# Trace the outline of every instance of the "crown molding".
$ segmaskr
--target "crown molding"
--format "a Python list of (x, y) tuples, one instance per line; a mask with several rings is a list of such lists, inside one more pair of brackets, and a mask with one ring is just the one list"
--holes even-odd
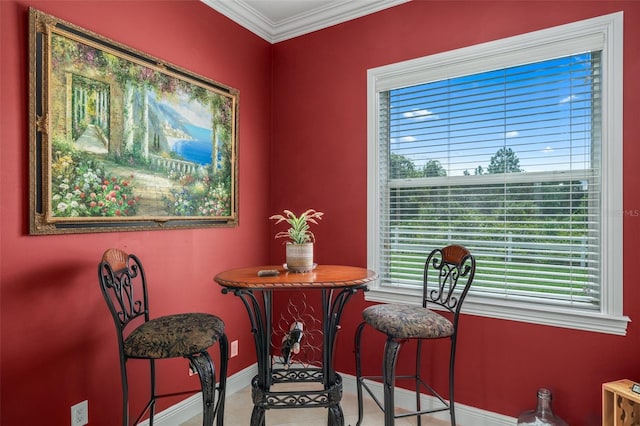
[(373, 13), (404, 3), (410, 0), (341, 0), (328, 3), (323, 6), (301, 13), (297, 14), (278, 22), (274, 22), (266, 17), (242, 0), (200, 0), (205, 4), (271, 43), (276, 43)]

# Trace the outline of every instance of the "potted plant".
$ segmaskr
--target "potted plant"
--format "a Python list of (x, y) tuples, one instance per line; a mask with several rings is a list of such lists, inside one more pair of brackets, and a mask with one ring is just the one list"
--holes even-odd
[(287, 222), (290, 226), (288, 230), (279, 232), (275, 235), (275, 238), (288, 238), (286, 245), (286, 268), (291, 271), (298, 272), (306, 272), (312, 270), (314, 266), (313, 257), (313, 244), (316, 238), (310, 228), (310, 224), (318, 224), (318, 222), (324, 214), (313, 209), (309, 209), (297, 216), (291, 210), (284, 210), (284, 215), (272, 215), (269, 219), (276, 220), (276, 224), (283, 222)]

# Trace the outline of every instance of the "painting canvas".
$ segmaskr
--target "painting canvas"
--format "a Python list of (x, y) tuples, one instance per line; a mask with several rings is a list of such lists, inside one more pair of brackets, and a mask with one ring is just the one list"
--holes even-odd
[(30, 230), (32, 234), (186, 228), (213, 226), (232, 226), (237, 224), (237, 139), (238, 91), (147, 55), (36, 10), (30, 8)]

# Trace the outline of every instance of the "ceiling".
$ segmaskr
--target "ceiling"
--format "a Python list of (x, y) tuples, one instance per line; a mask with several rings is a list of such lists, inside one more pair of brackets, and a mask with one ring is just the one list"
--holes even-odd
[(202, 2), (266, 40), (272, 43), (279, 42), (382, 10), (410, 0), (201, 0)]

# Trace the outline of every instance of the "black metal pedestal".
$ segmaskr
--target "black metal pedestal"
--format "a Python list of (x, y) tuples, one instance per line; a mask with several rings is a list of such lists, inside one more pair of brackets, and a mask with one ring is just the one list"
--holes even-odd
[[(265, 412), (270, 409), (311, 408), (324, 407), (328, 409), (327, 425), (332, 426), (344, 426), (344, 416), (340, 403), (342, 396), (342, 379), (335, 371), (333, 364), (334, 346), (343, 309), (349, 299), (360, 287), (349, 287), (347, 288), (320, 288), (322, 309), (320, 325), (322, 337), (322, 356), (321, 365), (317, 366), (306, 364), (299, 368), (297, 364), (287, 368), (276, 368), (271, 352), (272, 344), (272, 315), (273, 289), (223, 289), (223, 293), (231, 292), (242, 299), (249, 315), (257, 355), (258, 373), (252, 380), (252, 397), (254, 405), (250, 426), (265, 426)], [(272, 385), (282, 383), (322, 383), (321, 390), (272, 390)], [(317, 291), (309, 288), (305, 291)]]

